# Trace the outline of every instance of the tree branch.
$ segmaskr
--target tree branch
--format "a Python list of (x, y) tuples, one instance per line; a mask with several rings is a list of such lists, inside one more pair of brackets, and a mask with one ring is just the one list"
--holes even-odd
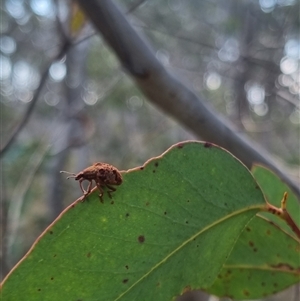
[(127, 20), (125, 16), (115, 5), (111, 0), (98, 0), (92, 1), (78, 0), (79, 4), (88, 16), (93, 24), (116, 54), (123, 66), (135, 81), (137, 85), (148, 98), (152, 102), (168, 114), (180, 122), (188, 129), (204, 140), (212, 142), (223, 147), (229, 151), (242, 161), (250, 169), (253, 163), (261, 163), (274, 171), (300, 196), (300, 188), (288, 175), (283, 172), (271, 158), (271, 155), (254, 143), (235, 131), (226, 121), (225, 119), (219, 116), (204, 104), (204, 100), (198, 96), (184, 84), (169, 73), (167, 71), (157, 59), (146, 43), (133, 28)]

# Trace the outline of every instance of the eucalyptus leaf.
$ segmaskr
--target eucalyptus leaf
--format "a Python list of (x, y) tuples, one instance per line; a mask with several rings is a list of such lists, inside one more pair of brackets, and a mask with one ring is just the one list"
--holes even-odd
[[(264, 196), (252, 175), (244, 165), (225, 150), (211, 144), (191, 141), (174, 145), (162, 155), (151, 159), (142, 166), (122, 173), (123, 182), (112, 195), (111, 200), (105, 190), (103, 198), (104, 202), (100, 203), (97, 191), (93, 192), (84, 202), (75, 202), (64, 211), (45, 231), (22, 260), (11, 272), (4, 281), (0, 299), (5, 301), (26, 300), (82, 300), (86, 301), (105, 300), (170, 300), (186, 291), (194, 289), (203, 289), (219, 295), (230, 295), (238, 298), (245, 295), (234, 288), (222, 289), (226, 282), (218, 281), (228, 269), (224, 270), (225, 264), (254, 265), (265, 261), (266, 255), (282, 243), (265, 234), (263, 240), (251, 232), (254, 237), (243, 237), (248, 234), (247, 227), (252, 229), (252, 221), (257, 218), (256, 214), (265, 206)], [(290, 265), (295, 266), (295, 254), (299, 254), (299, 248), (294, 249), (294, 239), (285, 237), (285, 243), (292, 245)], [(293, 275), (291, 279), (283, 272), (285, 287), (299, 281), (299, 272)], [(261, 284), (261, 278), (256, 281), (253, 273), (252, 285), (245, 287), (249, 295)], [(259, 251), (255, 252), (250, 248), (243, 249), (250, 239), (259, 245)], [(265, 231), (271, 225), (267, 224), (254, 229)], [(283, 261), (286, 256), (281, 245), (280, 254)], [(233, 284), (242, 286), (246, 280), (241, 277), (241, 281)], [(261, 294), (273, 292), (260, 290)], [(251, 257), (256, 257), (253, 263)]]

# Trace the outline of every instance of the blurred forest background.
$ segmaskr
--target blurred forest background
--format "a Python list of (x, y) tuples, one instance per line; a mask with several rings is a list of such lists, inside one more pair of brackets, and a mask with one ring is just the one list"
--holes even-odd
[[(75, 2), (48, 0), (1, 0), (0, 52), (1, 134), (1, 251), (2, 278), (24, 254), (44, 228), (69, 204), (81, 195), (77, 182), (65, 181), (65, 175), (59, 175), (60, 170), (77, 172), (97, 161), (108, 162), (123, 170), (141, 165), (150, 157), (159, 155), (177, 141), (201, 138), (186, 127), (160, 110), (143, 95), (107, 43), (82, 14)], [(134, 29), (141, 34), (153, 51), (156, 58), (165, 69), (201, 97), (205, 104), (231, 122), (238, 133), (243, 133), (281, 161), (282, 168), (294, 179), (299, 180), (300, 104), (299, 98), (300, 88), (299, 64), (300, 60), (299, 0), (230, 0), (226, 1), (206, 0), (165, 0), (121, 0), (116, 1)], [(267, 300), (281, 300), (275, 296)]]

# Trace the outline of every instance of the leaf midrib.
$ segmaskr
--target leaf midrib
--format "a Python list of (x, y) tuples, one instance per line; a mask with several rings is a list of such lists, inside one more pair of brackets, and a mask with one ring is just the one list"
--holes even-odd
[(220, 219), (217, 220), (209, 225), (208, 225), (195, 234), (185, 241), (168, 255), (160, 261), (155, 265), (146, 273), (139, 279), (134, 283), (125, 291), (118, 296), (114, 301), (115, 301), (119, 300), (131, 290), (139, 283), (152, 273), (152, 272), (158, 268), (176, 253), (180, 250), (186, 245), (193, 240), (202, 234), (220, 223), (224, 222), (225, 221), (234, 216), (236, 216), (245, 212), (253, 210), (258, 211), (263, 209), (265, 205), (259, 204), (261, 205), (256, 205), (241, 209), (233, 212)]

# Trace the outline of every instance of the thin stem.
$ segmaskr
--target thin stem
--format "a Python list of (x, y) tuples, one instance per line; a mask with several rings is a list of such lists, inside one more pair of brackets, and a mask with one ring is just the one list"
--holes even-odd
[(71, 43), (66, 39), (63, 44), (59, 53), (49, 62), (42, 75), (42, 76), (41, 80), (32, 100), (29, 105), (26, 111), (18, 125), (17, 125), (0, 152), (0, 158), (3, 157), (13, 143), (14, 141), (25, 126), (29, 120), (35, 106), (48, 77), (48, 73), (51, 66), (55, 61), (60, 59), (68, 50), (71, 45)]
[(283, 197), (281, 201), (281, 207), (279, 208), (270, 204), (271, 203), (267, 203), (267, 207), (266, 205), (265, 210), (266, 211), (275, 215), (276, 215), (286, 222), (290, 227), (292, 231), (296, 234), (299, 239), (300, 239), (300, 230), (298, 226), (294, 221), (287, 210), (286, 211), (286, 206), (288, 195), (288, 194), (289, 193), (285, 192)]

